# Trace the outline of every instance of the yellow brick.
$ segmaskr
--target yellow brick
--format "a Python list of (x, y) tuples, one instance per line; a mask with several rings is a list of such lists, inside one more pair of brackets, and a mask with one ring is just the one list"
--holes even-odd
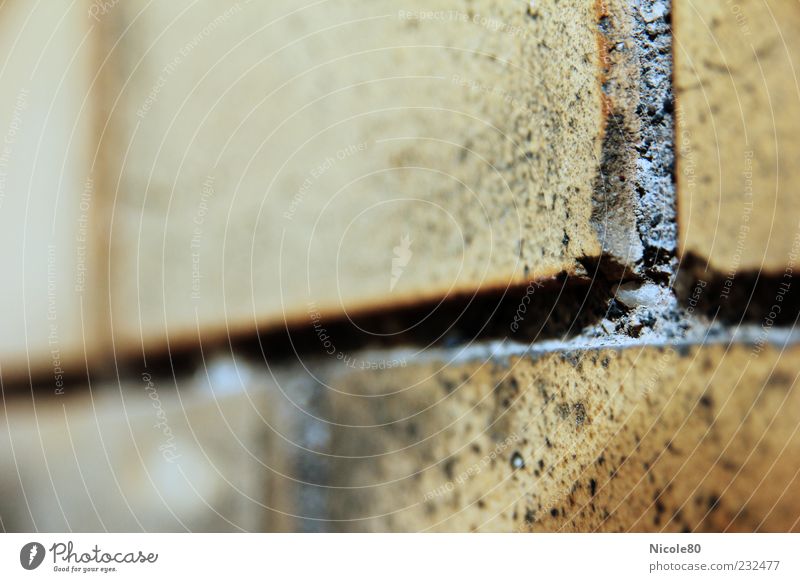
[(142, 1), (119, 3), (106, 18), (107, 45), (112, 48), (105, 86), (109, 128), (102, 149), (109, 155), (109, 194), (114, 197), (112, 255), (112, 311), (120, 345), (143, 341), (149, 345), (203, 334), (296, 322), (307, 325), (316, 311), (323, 315), (396, 305), (580, 270), (579, 258), (600, 256), (601, 242), (590, 220), (604, 124), (597, 16), (591, 3), (572, 0), (565, 5), (453, 0), (432, 6), (422, 1), (350, 3), (242, 2), (227, 6), (206, 0), (151, 3)]
[(426, 362), (386, 372), (337, 372), (326, 378), (334, 404), (330, 419), (336, 426), (331, 453), (338, 459), (330, 502), (336, 527), (347, 530), (556, 531), (797, 531), (800, 527), (800, 503), (792, 493), (800, 482), (800, 437), (797, 430), (798, 391), (794, 387), (798, 346), (761, 346), (634, 347), (458, 359), (453, 352), (430, 354)]
[(0, 372), (5, 379), (28, 375), (29, 366), (59, 382), (63, 374), (83, 372), (85, 354), (94, 354), (102, 340), (103, 301), (106, 295), (101, 259), (104, 246), (95, 235), (99, 227), (93, 166), (96, 144), (94, 137), (94, 95), (90, 87), (95, 70), (97, 32), (83, 2), (56, 1), (40, 4), (17, 0), (9, 0), (0, 7), (0, 124), (0, 265), (4, 274), (0, 292), (2, 331), (0, 335)]
[(781, 274), (787, 265), (793, 270), (800, 247), (800, 208), (796, 191), (800, 173), (796, 161), (800, 152), (800, 92), (796, 78), (800, 45), (796, 32), (800, 24), (800, 9), (795, 3), (776, 0), (743, 0), (732, 2), (674, 1), (675, 85), (677, 107), (678, 196), (681, 252), (698, 256), (715, 270), (724, 272), (753, 271)]
[(285, 528), (285, 516), (271, 508), (284, 504), (278, 476), (286, 471), (269, 422), (275, 422), (276, 390), (264, 375), (239, 362), (211, 362), (194, 377), (176, 381), (145, 374), (122, 383), (71, 387), (65, 396), (56, 396), (44, 389), (36, 392), (35, 398), (7, 395), (0, 430), (0, 490), (0, 515), (6, 531), (259, 531)]

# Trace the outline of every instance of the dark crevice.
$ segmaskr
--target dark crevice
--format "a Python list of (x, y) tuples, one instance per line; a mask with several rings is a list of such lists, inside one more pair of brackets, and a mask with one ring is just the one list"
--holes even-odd
[(785, 273), (734, 272), (726, 273), (708, 268), (704, 260), (690, 255), (683, 258), (675, 287), (681, 307), (693, 315), (705, 318), (727, 326), (750, 324), (769, 327), (793, 327), (800, 312), (800, 293), (794, 277)]
[[(501, 291), (492, 290), (468, 295), (454, 295), (443, 300), (421, 302), (413, 306), (362, 313), (351, 316), (325, 317), (279, 329), (273, 328), (227, 336), (223, 335), (211, 340), (170, 344), (169, 348), (138, 356), (118, 358), (90, 371), (88, 379), (95, 383), (123, 378), (138, 378), (144, 371), (168, 384), (171, 379), (192, 373), (211, 355), (225, 352), (257, 361), (279, 364), (314, 358), (349, 364), (361, 350), (394, 348), (411, 346), (417, 349), (462, 346), (469, 343), (506, 339), (516, 342), (527, 343), (549, 340), (565, 341), (578, 336), (587, 328), (596, 327), (601, 320), (614, 316), (613, 285), (600, 275), (602, 260), (590, 266), (594, 279), (583, 276), (565, 276), (513, 286)], [(52, 377), (43, 375), (15, 384), (4, 383), (7, 392), (33, 387), (43, 392), (52, 389)], [(77, 374), (64, 378), (65, 393), (69, 393), (71, 387), (86, 387), (87, 374)]]

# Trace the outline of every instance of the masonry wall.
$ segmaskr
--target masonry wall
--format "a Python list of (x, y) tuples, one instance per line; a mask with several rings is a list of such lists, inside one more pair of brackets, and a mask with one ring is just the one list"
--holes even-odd
[(0, 354), (3, 407), (0, 456), (0, 524), (7, 531), (796, 531), (800, 529), (797, 377), (800, 361), (796, 324), (800, 309), (794, 276), (800, 241), (794, 166), (800, 93), (793, 74), (797, 52), (791, 32), (800, 12), (783, 2), (702, 3), (691, 0), (528, 3), (450, 1), (434, 9), (423, 3), (269, 2), (57, 3), (47, 14), (16, 0), (0, 8), (0, 42), (14, 59), (0, 71), (0, 131), (8, 129), (0, 163), (1, 261), (7, 275)]

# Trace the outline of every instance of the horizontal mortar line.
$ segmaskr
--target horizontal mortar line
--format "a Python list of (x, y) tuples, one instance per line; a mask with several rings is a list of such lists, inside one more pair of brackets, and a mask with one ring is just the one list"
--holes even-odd
[[(391, 354), (394, 358), (414, 355), (413, 361), (421, 363), (444, 360), (459, 363), (481, 360), (540, 355), (579, 350), (624, 349), (639, 347), (690, 347), (735, 341), (745, 345), (754, 344), (757, 339), (773, 344), (800, 342), (800, 331), (775, 325), (766, 334), (760, 325), (749, 322), (736, 326), (725, 323), (704, 341), (699, 341), (698, 332), (704, 329), (702, 322), (693, 322), (692, 337), (676, 338), (659, 337), (637, 338), (619, 334), (602, 337), (587, 337), (579, 335), (581, 330), (576, 330), (573, 338), (555, 340), (552, 336), (525, 342), (498, 334), (496, 329), (485, 329), (492, 323), (487, 321), (485, 328), (460, 344), (446, 347), (437, 344), (419, 353), (415, 348), (423, 347), (426, 335), (413, 333), (403, 336), (403, 345), (385, 347), (366, 344), (353, 347), (345, 341), (342, 345), (365, 358)], [(241, 346), (258, 342), (273, 366), (291, 362), (292, 357), (311, 355), (324, 361), (325, 355), (313, 340), (306, 346), (301, 342), (291, 342), (281, 335), (301, 332), (310, 336), (312, 327), (309, 323), (276, 329), (257, 329), (250, 332), (220, 337), (215, 340), (200, 339), (187, 345), (171, 346), (161, 354), (148, 354), (149, 358), (160, 356), (176, 378), (185, 374), (179, 362), (176, 371), (173, 364), (187, 358), (198, 364), (201, 346), (203, 353), (220, 353), (223, 348), (230, 353), (253, 352), (252, 345), (244, 350)], [(586, 290), (585, 300), (602, 297), (608, 290), (600, 286), (609, 282), (601, 276), (597, 283), (583, 276), (557, 277), (511, 286), (504, 290), (479, 291), (470, 296), (447, 297), (440, 303), (443, 309), (467, 310), (471, 302), (496, 301), (496, 306), (517, 304), (522, 292), (532, 283), (541, 283), (538, 293), (546, 296), (541, 302), (547, 304), (557, 293)], [(138, 377), (140, 370), (130, 369), (137, 364), (137, 358), (120, 359), (121, 372), (117, 375), (100, 372), (89, 363), (89, 377), (75, 377), (66, 379), (65, 385), (73, 387), (106, 382), (121, 382)], [(1, 380), (3, 390), (9, 395), (24, 388), (36, 389), (49, 387), (52, 382), (49, 370), (17, 382)], [(413, 307), (391, 308), (368, 314), (375, 322), (395, 320), (399, 315), (426, 308), (439, 302), (426, 302)], [(339, 329), (348, 322), (344, 315), (337, 320), (332, 320), (326, 325), (332, 334), (353, 335), (351, 331)], [(566, 304), (556, 302), (552, 307), (554, 311), (566, 309)], [(456, 324), (452, 329), (463, 329), (463, 324)], [(292, 343), (300, 349), (288, 350)], [(458, 314), (462, 319), (464, 311)]]
[[(461, 364), (488, 360), (493, 361), (511, 357), (536, 357), (544, 355), (582, 351), (619, 350), (634, 348), (675, 348), (679, 349), (706, 346), (726, 345), (732, 343), (744, 346), (755, 346), (760, 341), (773, 346), (800, 344), (800, 331), (795, 328), (783, 328), (773, 327), (764, 335), (763, 329), (755, 324), (745, 324), (734, 330), (725, 329), (726, 333), (716, 333), (702, 341), (698, 338), (652, 338), (642, 339), (625, 336), (614, 336), (606, 338), (575, 338), (571, 340), (545, 340), (537, 343), (529, 344), (511, 340), (492, 340), (475, 343), (466, 347), (434, 348), (415, 358), (414, 362), (427, 363), (445, 360), (453, 364)], [(391, 349), (369, 349), (362, 351), (365, 359), (369, 356), (382, 357), (391, 355), (394, 359), (413, 352), (408, 348), (393, 348)]]

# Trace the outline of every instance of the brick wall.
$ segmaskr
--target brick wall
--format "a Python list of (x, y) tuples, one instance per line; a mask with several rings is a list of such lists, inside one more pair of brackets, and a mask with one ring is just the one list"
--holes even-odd
[(781, 2), (700, 3), (693, 0), (533, 3), (449, 0), (433, 8), (423, 2), (237, 2), (56, 2), (46, 10), (13, 0), (0, 7), (0, 43), (10, 57), (0, 71), (0, 225), (4, 273), (0, 370), (3, 395), (0, 520), (5, 530), (528, 531), (797, 531), (800, 509), (791, 493), (798, 486), (797, 297), (793, 278), (800, 240), (794, 177), (800, 92), (794, 78), (796, 8)]

